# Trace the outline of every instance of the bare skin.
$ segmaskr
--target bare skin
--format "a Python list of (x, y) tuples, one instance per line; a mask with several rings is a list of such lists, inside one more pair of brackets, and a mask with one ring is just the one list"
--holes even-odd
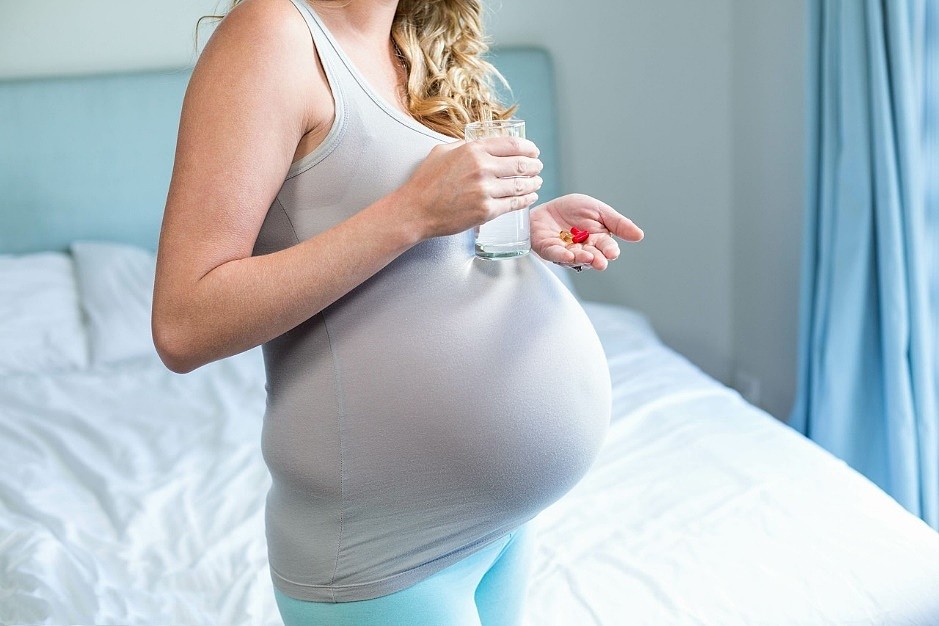
[[(260, 345), (288, 331), (336, 301), (415, 244), (429, 238), (462, 232), (508, 211), (532, 206), (542, 182), (538, 148), (528, 140), (495, 137), (467, 144), (461, 141), (435, 147), (406, 184), (331, 228), (283, 251), (251, 257), (260, 226), (292, 163), (313, 150), (327, 134), (335, 114), (331, 93), (304, 20), (288, 0), (246, 0), (229, 13), (213, 34), (195, 66), (183, 104), (175, 160), (159, 242), (152, 314), (153, 341), (163, 363), (179, 374)], [(389, 34), (397, 0), (360, 0), (343, 7), (313, 5), (367, 80), (391, 102), (400, 103), (404, 76), (393, 55)], [(533, 238), (533, 249), (546, 258), (559, 255)], [(522, 185), (503, 177), (525, 175)], [(578, 202), (557, 205), (559, 213)], [(532, 212), (533, 231), (539, 218)]]
[[(620, 253), (619, 246), (613, 235), (630, 242), (638, 242), (644, 237), (643, 231), (630, 220), (605, 203), (589, 196), (581, 194), (568, 194), (538, 206), (531, 211), (531, 230), (532, 248), (544, 259), (564, 265), (583, 265), (599, 271), (605, 270), (611, 260), (617, 259)], [(561, 230), (569, 230), (572, 225), (590, 233), (586, 242), (567, 245), (559, 236)]]

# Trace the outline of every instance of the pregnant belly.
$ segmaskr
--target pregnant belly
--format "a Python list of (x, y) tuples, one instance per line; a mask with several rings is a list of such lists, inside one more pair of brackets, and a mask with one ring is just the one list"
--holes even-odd
[(478, 516), (481, 507), (497, 517), (528, 519), (569, 490), (587, 471), (599, 450), (610, 421), (610, 379), (601, 343), (580, 304), (535, 255), (507, 261), (486, 261), (473, 257), (439, 254), (430, 266), (425, 254), (408, 256), (328, 310), (325, 316), (341, 388), (343, 407), (341, 431), (346, 492), (363, 505), (393, 514), (403, 500), (413, 507), (417, 500), (431, 518), (436, 510), (443, 519), (454, 516), (454, 508), (466, 507), (466, 515)]
[(273, 479), (266, 513), (271, 565), (299, 583), (355, 588), (436, 564), (449, 555), (464, 555), (524, 523), (569, 491), (590, 468), (602, 444), (610, 419), (610, 379), (602, 346), (582, 307), (535, 255), (504, 261), (484, 261), (473, 257), (471, 237), (454, 236), (422, 242), (315, 317), (264, 345), (268, 382), (262, 449)]

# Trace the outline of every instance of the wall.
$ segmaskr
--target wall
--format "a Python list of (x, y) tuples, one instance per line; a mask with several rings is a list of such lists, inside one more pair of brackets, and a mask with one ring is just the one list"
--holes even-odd
[(606, 272), (577, 278), (585, 297), (630, 305), (648, 314), (664, 340), (716, 378), (741, 390), (748, 398), (778, 418), (787, 420), (795, 391), (800, 252), (804, 207), (804, 148), (806, 36), (804, 1), (752, 0), (693, 2), (687, 0), (566, 3), (541, 12), (535, 2), (512, 0), (492, 9), (491, 30), (497, 42), (544, 43), (554, 54), (561, 86), (562, 151), (567, 160), (566, 189), (597, 195), (636, 220), (648, 235), (641, 244), (623, 248), (624, 256)]
[(797, 355), (799, 281), (804, 207), (805, 122), (807, 27), (804, 1), (736, 0), (734, 4), (733, 104), (734, 236), (734, 331), (735, 383), (743, 392), (756, 391), (757, 403), (779, 419), (788, 419), (794, 396)]
[[(199, 17), (228, 7), (228, 0), (159, 0), (147, 2), (128, 2), (124, 0), (0, 0), (0, 78), (57, 75), (168, 67), (185, 65), (195, 61), (194, 26)], [(211, 20), (204, 20), (202, 43), (211, 31)]]
[[(791, 402), (795, 362), (798, 250), (802, 216), (803, 2), (767, 0), (620, 0), (594, 0), (575, 3), (532, 0), (493, 0), (486, 15), (495, 42), (542, 44), (552, 52), (557, 65), (565, 189), (599, 197), (635, 220), (647, 234), (638, 245), (622, 245), (623, 256), (605, 272), (576, 276), (579, 289), (586, 298), (627, 304), (647, 314), (664, 340), (720, 381), (760, 392), (754, 399), (778, 417), (785, 417)], [(156, 3), (129, 3), (116, 0), (37, 0), (29, 3), (0, 0), (0, 78), (185, 65), (194, 61), (193, 28), (197, 17), (226, 8), (228, 0), (162, 0)], [(203, 25), (203, 42), (212, 29)]]
[(621, 246), (623, 255), (604, 272), (576, 277), (579, 292), (587, 298), (627, 304), (647, 314), (664, 340), (717, 379), (729, 383), (732, 370), (732, 244), (731, 67), (731, 1), (639, 0), (550, 3), (551, 10), (535, 0), (508, 0), (491, 8), (489, 31), (497, 43), (529, 43), (545, 45), (554, 55), (560, 92), (559, 112), (565, 189), (598, 197), (634, 220), (647, 234), (641, 244)]

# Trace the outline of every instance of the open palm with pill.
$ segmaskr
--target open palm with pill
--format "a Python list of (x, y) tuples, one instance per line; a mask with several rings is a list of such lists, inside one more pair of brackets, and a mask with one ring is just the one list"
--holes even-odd
[[(644, 235), (643, 231), (629, 219), (605, 203), (584, 194), (569, 194), (551, 200), (532, 208), (530, 213), (531, 249), (545, 260), (576, 269), (587, 267), (601, 271), (607, 268), (608, 262), (619, 257), (619, 246), (613, 235), (631, 243), (640, 241)], [(571, 232), (584, 231), (588, 233), (584, 241), (576, 243), (582, 236), (566, 242), (564, 231)]]

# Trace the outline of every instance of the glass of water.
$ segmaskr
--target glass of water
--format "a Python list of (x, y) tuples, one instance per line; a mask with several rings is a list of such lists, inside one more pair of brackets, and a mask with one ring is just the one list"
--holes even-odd
[[(530, 251), (530, 235), (529, 208), (512, 210), (474, 228), (476, 256), (487, 259), (503, 259), (523, 256)], [(510, 136), (525, 138), (525, 121), (516, 119), (503, 120), (477, 121), (467, 124), (465, 128), (465, 140), (470, 141), (487, 137)]]

